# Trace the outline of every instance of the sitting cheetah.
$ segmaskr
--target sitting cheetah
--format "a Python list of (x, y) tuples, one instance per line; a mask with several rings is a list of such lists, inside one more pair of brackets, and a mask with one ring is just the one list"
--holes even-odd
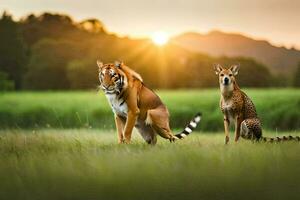
[(262, 136), (262, 132), (261, 123), (257, 115), (255, 106), (249, 97), (242, 91), (240, 89), (234, 77), (238, 74), (239, 65), (234, 65), (227, 69), (223, 68), (221, 65), (217, 64), (214, 67), (215, 72), (219, 77), (219, 82), (221, 94), (220, 105), (221, 110), (224, 116), (225, 142), (226, 145), (229, 141), (229, 127), (230, 123), (235, 123), (235, 142), (237, 142), (240, 136), (245, 139), (269, 141), (271, 142), (276, 141), (292, 140), (296, 140), (300, 141), (300, 136), (294, 137), (291, 136), (287, 137), (285, 136), (281, 138), (278, 137), (274, 138), (267, 138)]

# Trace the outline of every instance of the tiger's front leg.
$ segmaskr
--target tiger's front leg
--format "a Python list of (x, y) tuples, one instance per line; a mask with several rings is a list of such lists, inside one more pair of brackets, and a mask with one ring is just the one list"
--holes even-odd
[(124, 142), (124, 138), (123, 134), (124, 124), (125, 124), (124, 122), (119, 116), (115, 115), (115, 121), (116, 127), (118, 134), (118, 143), (120, 144)]
[(135, 110), (130, 110), (128, 111), (127, 120), (125, 126), (124, 134), (125, 138), (125, 143), (130, 143), (131, 139), (132, 131), (137, 119), (139, 112), (139, 110), (137, 109)]
[(140, 111), (137, 105), (137, 98), (138, 100), (137, 93), (138, 93), (137, 90), (138, 87), (132, 87), (132, 91), (128, 97), (126, 102), (128, 107), (127, 118), (124, 131), (125, 141), (125, 143), (130, 143), (131, 139), (132, 131), (140, 112)]

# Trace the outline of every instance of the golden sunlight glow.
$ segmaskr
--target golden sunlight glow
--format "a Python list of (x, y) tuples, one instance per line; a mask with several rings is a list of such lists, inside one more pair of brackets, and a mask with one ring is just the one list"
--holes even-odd
[(151, 38), (153, 42), (157, 45), (161, 46), (166, 44), (169, 40), (169, 37), (167, 33), (162, 31), (158, 31), (160, 32), (155, 32), (152, 36)]

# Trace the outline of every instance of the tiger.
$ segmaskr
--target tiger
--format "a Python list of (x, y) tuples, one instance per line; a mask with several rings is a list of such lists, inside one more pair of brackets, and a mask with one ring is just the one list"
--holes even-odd
[(201, 112), (197, 113), (194, 117), (180, 133), (175, 135), (172, 132), (169, 125), (169, 111), (160, 98), (156, 93), (145, 85), (141, 76), (122, 62), (118, 61), (105, 64), (97, 59), (97, 63), (99, 70), (99, 75), (100, 87), (104, 92), (114, 114), (114, 118), (118, 136), (118, 144), (131, 142), (132, 131), (134, 127), (136, 128), (144, 140), (149, 144), (155, 145), (157, 142), (157, 134), (163, 138), (168, 139), (171, 143), (178, 139), (182, 139), (191, 133), (197, 126), (201, 119)]

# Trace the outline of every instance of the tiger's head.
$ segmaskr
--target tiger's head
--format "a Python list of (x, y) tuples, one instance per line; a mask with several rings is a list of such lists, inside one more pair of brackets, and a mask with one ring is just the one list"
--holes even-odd
[(97, 64), (99, 68), (99, 77), (100, 85), (101, 89), (106, 93), (104, 94), (120, 94), (123, 88), (126, 87), (127, 83), (126, 74), (121, 70), (123, 63), (118, 61), (114, 63), (110, 63), (104, 64), (101, 61), (97, 60)]

